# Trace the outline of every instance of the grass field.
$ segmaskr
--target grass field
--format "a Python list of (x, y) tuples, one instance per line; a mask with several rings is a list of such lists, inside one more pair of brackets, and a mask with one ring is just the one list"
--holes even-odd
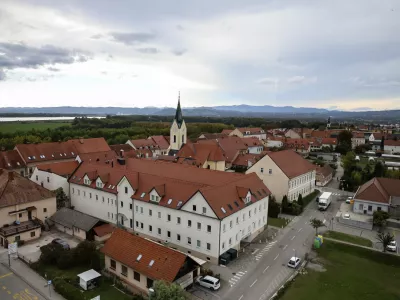
[(268, 225), (277, 227), (282, 228), (282, 226), (285, 227), (288, 223), (289, 220), (284, 218), (274, 218), (268, 217)]
[(54, 129), (63, 126), (70, 126), (70, 122), (9, 122), (5, 123), (0, 123), (0, 132), (3, 133), (12, 133), (19, 130), (20, 131), (28, 131), (33, 129), (38, 130)]
[(356, 299), (371, 300), (383, 299), (388, 300), (396, 300), (400, 299), (400, 287), (399, 283), (400, 275), (400, 257), (358, 247), (326, 241), (318, 251), (318, 258), (323, 261), (323, 265), (327, 270), (323, 272), (308, 270), (306, 275), (298, 275), (295, 280), (280, 299), (283, 300), (312, 300), (316, 299), (331, 300), (352, 300)]
[(333, 231), (329, 231), (323, 234), (325, 235), (323, 236), (328, 237), (334, 239), (340, 240), (342, 241), (351, 243), (363, 246), (372, 247), (373, 244), (371, 240), (362, 237), (351, 235), (344, 233)]

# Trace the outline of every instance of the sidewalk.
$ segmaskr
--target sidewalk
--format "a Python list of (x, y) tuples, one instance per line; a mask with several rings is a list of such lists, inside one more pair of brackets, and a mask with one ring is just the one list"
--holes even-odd
[(49, 294), (49, 289), (47, 285), (47, 281), (34, 271), (32, 269), (19, 259), (11, 259), (11, 269), (5, 261), (2, 258), (2, 264), (6, 267), (10, 269), (15, 275), (25, 282), (30, 286), (39, 294), (45, 299), (50, 300), (67, 300), (55, 292), (53, 286), (51, 286), (51, 298)]

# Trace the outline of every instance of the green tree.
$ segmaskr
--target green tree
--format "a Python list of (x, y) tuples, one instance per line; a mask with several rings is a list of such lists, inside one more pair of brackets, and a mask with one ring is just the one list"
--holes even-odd
[(373, 224), (380, 227), (380, 231), (381, 230), (385, 227), (386, 227), (387, 223), (387, 218), (388, 220), (390, 216), (389, 213), (388, 213), (384, 211), (375, 211), (373, 214)]
[(178, 285), (173, 283), (169, 283), (164, 281), (157, 281), (154, 283), (153, 290), (154, 288), (154, 293), (151, 297), (152, 300), (186, 300), (187, 298), (185, 294), (183, 289)]
[(341, 164), (344, 170), (344, 173), (347, 174), (351, 174), (352, 170), (356, 167), (355, 155), (354, 152), (349, 152), (344, 156), (342, 157)]
[(63, 190), (63, 188), (61, 187), (55, 190), (56, 194), (56, 198), (57, 210), (63, 207), (66, 207), (69, 200), (68, 199), (68, 198)]
[(385, 167), (379, 160), (375, 165), (374, 171), (373, 173), (373, 177), (384, 177), (385, 175)]
[(316, 229), (316, 235), (318, 235), (318, 228), (323, 227), (325, 226), (323, 222), (320, 220), (316, 218), (314, 218), (310, 220), (310, 225), (314, 228)]
[(302, 208), (304, 206), (302, 194), (299, 194), (297, 201), (297, 202)]
[(383, 248), (383, 252), (386, 252), (387, 247), (393, 240), (394, 242), (394, 236), (391, 234), (389, 233), (379, 232), (378, 231), (377, 236), (378, 243), (382, 244)]
[(296, 202), (298, 201), (293, 201), (291, 204), (290, 211), (291, 209), (290, 213), (297, 216), (298, 215), (300, 215), (303, 210), (302, 206), (301, 205)]
[(284, 195), (282, 199), (281, 205), (282, 207), (282, 212), (287, 212), (289, 207), (288, 199), (286, 195)]
[(276, 202), (276, 200), (274, 196), (270, 196), (268, 204), (268, 216), (274, 218), (278, 218), (279, 212), (280, 214), (280, 208), (281, 210), (280, 204)]
[(352, 134), (350, 131), (346, 130), (339, 132), (339, 134), (337, 140), (337, 144), (336, 151), (344, 155), (345, 154), (351, 151), (352, 147), (352, 143), (351, 138), (352, 140)]

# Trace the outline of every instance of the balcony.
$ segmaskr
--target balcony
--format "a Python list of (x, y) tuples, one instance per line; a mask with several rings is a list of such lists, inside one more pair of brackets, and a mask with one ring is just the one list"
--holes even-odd
[(6, 225), (0, 228), (0, 235), (4, 237), (13, 236), (13, 235), (28, 231), (39, 228), (41, 227), (39, 222), (30, 220), (28, 221), (22, 222), (18, 224), (13, 223), (12, 225)]

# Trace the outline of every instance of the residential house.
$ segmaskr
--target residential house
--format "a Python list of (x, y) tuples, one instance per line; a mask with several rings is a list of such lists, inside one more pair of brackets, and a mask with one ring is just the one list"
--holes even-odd
[(315, 173), (316, 166), (309, 162), (293, 150), (284, 150), (282, 151), (272, 152), (268, 153), (248, 170), (247, 169), (246, 174), (256, 173), (270, 189), (272, 194), (274, 195), (278, 202), (281, 202), (282, 198), (286, 195), (289, 201), (297, 200), (299, 193), (304, 197), (313, 192), (315, 187), (316, 171)]
[[(225, 137), (229, 134), (221, 133), (203, 133), (197, 138), (200, 139), (208, 139), (206, 140), (214, 139), (218, 139), (224, 137)], [(232, 130), (229, 131), (229, 132), (230, 133)]]
[(383, 139), (381, 138), (385, 138), (387, 136), (383, 133), (381, 132), (372, 132), (369, 136), (368, 141), (369, 139), (369, 142), (379, 141), (379, 142)]
[(55, 213), (56, 209), (56, 201), (55, 194), (17, 173), (0, 169), (0, 246), (7, 248), (8, 243), (23, 241), (29, 241), (40, 237), (41, 233), (41, 225), (44, 221)]
[(49, 190), (53, 191), (61, 187), (67, 196), (69, 197), (69, 186), (68, 179), (78, 166), (80, 162), (76, 161), (67, 161), (65, 162), (41, 164), (35, 167), (34, 171), (30, 178), (34, 182), (39, 185)]
[(246, 170), (256, 163), (258, 160), (262, 158), (262, 154), (254, 154), (249, 153), (245, 154), (239, 154), (232, 163), (232, 168), (235, 169), (239, 169)]
[(233, 131), (233, 129), (223, 129), (223, 132), (222, 130), (221, 135), (224, 135), (229, 136)]
[(239, 251), (241, 242), (249, 242), (264, 230), (267, 220), (269, 190), (256, 174), (242, 174), (216, 171), (156, 160), (128, 159), (125, 166), (83, 163), (78, 168), (70, 179), (71, 201), (75, 209), (105, 221), (123, 226), (141, 236), (165, 243), (180, 250), (213, 263), (218, 263), (220, 256), (232, 248)]
[(82, 161), (86, 161), (96, 163), (109, 163), (116, 162), (118, 155), (113, 150), (109, 150), (107, 151), (95, 152), (78, 154), (76, 158), (76, 159), (80, 164)]
[(301, 128), (296, 129), (278, 128), (277, 129), (273, 129), (272, 131), (274, 135), (274, 136), (278, 136), (295, 139), (299, 139), (302, 138), (301, 132)]
[(372, 215), (376, 211), (384, 211), (388, 212), (395, 217), (400, 217), (400, 179), (384, 178), (373, 178), (358, 188), (354, 196), (353, 212), (361, 214)]
[(225, 171), (225, 155), (222, 149), (217, 143), (211, 141), (207, 143), (188, 143), (183, 146), (176, 155), (177, 159), (176, 162), (181, 163), (187, 163), (189, 162), (193, 165), (203, 168), (211, 169), (212, 170)]
[(310, 135), (311, 135), (311, 138), (325, 138), (330, 137), (330, 131), (328, 130), (313, 130)]
[(258, 128), (235, 128), (231, 133), (230, 131), (229, 136), (237, 136), (243, 138), (247, 138), (254, 137), (259, 139), (260, 140), (266, 139), (266, 133), (262, 128), (256, 127)]
[(100, 242), (104, 242), (110, 238), (115, 228), (114, 226), (108, 223), (107, 223), (100, 225), (93, 228), (95, 235), (94, 237), (95, 241)]
[(365, 137), (363, 132), (359, 132), (353, 131), (352, 134), (352, 140), (351, 138), (352, 144), (352, 149), (356, 148), (357, 146), (364, 145), (365, 143)]
[(290, 149), (302, 154), (306, 157), (309, 153), (311, 149), (311, 146), (308, 140), (306, 139), (291, 139), (289, 138), (285, 140), (284, 146), (286, 149)]
[(286, 140), (286, 138), (278, 137), (269, 137), (266, 141), (266, 146), (269, 148), (280, 148), (284, 147), (284, 144)]
[(63, 207), (50, 217), (50, 220), (54, 222), (56, 228), (60, 231), (70, 235), (76, 237), (81, 240), (89, 240), (93, 241), (95, 236), (94, 228), (97, 226), (103, 224), (100, 220), (94, 217), (80, 212), (69, 208)]
[(332, 179), (334, 170), (328, 165), (330, 164), (326, 164), (323, 166), (317, 166), (316, 171), (316, 186), (324, 186), (328, 184)]
[(12, 170), (18, 173), (23, 176), (25, 176), (25, 173), (26, 165), (22, 158), (16, 150), (11, 150), (7, 151), (1, 151), (0, 154), (0, 168), (3, 169), (11, 171)]
[[(130, 144), (121, 144), (117, 145), (110, 145), (110, 148), (116, 153), (117, 157), (122, 158), (152, 158), (153, 156), (153, 152), (152, 150), (147, 148), (135, 149), (130, 146)], [(159, 156), (155, 156), (153, 157), (158, 157), (162, 155), (157, 155)]]
[(384, 140), (384, 152), (390, 154), (400, 154), (400, 140)]
[(138, 139), (134, 140), (129, 140), (125, 143), (131, 146), (134, 150), (150, 150), (152, 154), (150, 157), (153, 156), (157, 156), (161, 155), (161, 150), (157, 144), (151, 139)]
[(188, 255), (147, 239), (132, 234), (120, 229), (116, 229), (100, 251), (104, 253), (106, 270), (118, 277), (127, 287), (137, 293), (143, 293), (148, 294), (155, 281), (162, 280), (171, 283), (175, 283), (185, 288), (193, 284), (195, 279), (200, 273), (200, 267), (198, 263)]
[(248, 153), (253, 154), (261, 154), (264, 150), (264, 146), (262, 142), (262, 141), (257, 138), (244, 138), (243, 141), (244, 145), (247, 147), (248, 151)]
[[(154, 141), (154, 142), (158, 147), (160, 151), (161, 155), (167, 155), (169, 151), (170, 147), (170, 146), (169, 142), (167, 138), (161, 135), (157, 135), (159, 136), (151, 136), (147, 139), (151, 140), (150, 139)], [(186, 139), (185, 140), (186, 142)]]

